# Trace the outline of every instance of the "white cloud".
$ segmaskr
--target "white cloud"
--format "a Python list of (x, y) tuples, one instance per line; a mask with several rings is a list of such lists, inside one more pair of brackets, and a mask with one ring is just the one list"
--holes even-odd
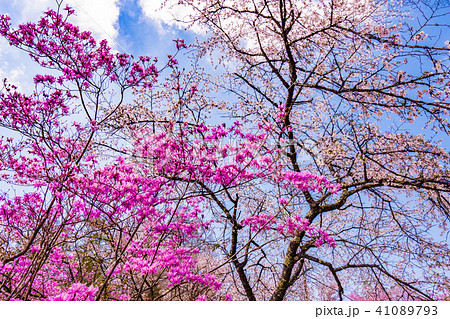
[(47, 9), (55, 6), (55, 0), (14, 0), (12, 5), (12, 9), (19, 12), (20, 19), (19, 23), (23, 23), (29, 21), (36, 21), (42, 14), (42, 12), (47, 10)]
[(76, 11), (76, 15), (73, 20), (73, 23), (77, 25), (82, 29), (91, 31), (97, 39), (107, 39), (111, 46), (114, 46), (113, 39), (117, 38), (118, 34), (118, 21), (120, 10), (118, 4), (118, 0), (68, 0), (64, 2), (73, 7)]
[[(193, 9), (183, 5), (178, 5), (178, 0), (139, 0), (139, 6), (141, 6), (143, 12), (146, 17), (152, 20), (157, 23), (160, 32), (167, 32), (169, 28), (167, 27), (172, 27), (185, 28), (190, 19), (189, 17), (194, 14)], [(195, 26), (188, 29), (197, 33), (203, 33), (203, 31), (200, 27)], [(161, 6), (165, 3), (164, 7)]]

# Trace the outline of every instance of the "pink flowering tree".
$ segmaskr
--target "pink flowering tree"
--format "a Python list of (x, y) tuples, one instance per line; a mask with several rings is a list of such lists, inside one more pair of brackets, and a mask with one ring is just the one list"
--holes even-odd
[[(0, 33), (12, 45), (29, 53), (30, 57), (51, 73), (33, 77), (37, 89), (30, 95), (21, 94), (16, 87), (4, 81), (0, 96), (0, 109), (2, 130), (0, 164), (2, 188), (0, 211), (0, 288), (1, 300), (65, 300), (136, 299), (161, 297), (175, 285), (182, 283), (195, 283), (217, 290), (221, 286), (210, 273), (197, 271), (195, 257), (199, 250), (193, 242), (209, 227), (211, 221), (198, 215), (203, 208), (202, 198), (175, 192), (170, 180), (147, 175), (147, 170), (113, 152), (107, 152), (109, 143), (122, 143), (114, 134), (114, 117), (130, 90), (137, 87), (150, 88), (157, 79), (159, 71), (148, 56), (136, 60), (125, 54), (113, 54), (106, 41), (96, 42), (89, 32), (84, 32), (66, 21), (74, 11), (67, 6), (61, 13), (50, 10), (38, 22), (21, 25), (16, 29), (11, 28), (8, 15), (0, 17)], [(165, 67), (170, 67), (176, 59), (170, 57)], [(143, 290), (143, 282), (150, 283), (151, 288)], [(111, 88), (117, 93), (113, 96), (106, 95)], [(177, 43), (177, 50), (182, 49), (182, 43)], [(165, 290), (157, 285), (164, 282)]]
[[(421, 31), (428, 23), (404, 30), (395, 11), (372, 1), (227, 1), (182, 1), (195, 11), (192, 21), (211, 31), (212, 39), (196, 47), (199, 60), (205, 53), (221, 56), (225, 72), (217, 80), (199, 68), (187, 70), (179, 66), (177, 54), (188, 46), (180, 39), (174, 40), (174, 51), (162, 62), (150, 57), (137, 58), (113, 52), (106, 41), (96, 42), (89, 32), (83, 32), (69, 22), (73, 9), (48, 10), (39, 21), (12, 28), (8, 16), (0, 17), (0, 33), (11, 45), (28, 53), (48, 74), (35, 75), (35, 91), (27, 96), (5, 80), (0, 95), (0, 122), (2, 129), (0, 167), (2, 191), (0, 201), (0, 298), (7, 300), (239, 300), (384, 299), (421, 300), (448, 293), (449, 250), (437, 231), (437, 225), (446, 233), (449, 207), (449, 152), (429, 134), (425, 136), (399, 131), (397, 123), (426, 124), (438, 137), (448, 133), (448, 48), (444, 45), (430, 45)], [(238, 96), (237, 103), (216, 98), (224, 87)], [(403, 69), (405, 59), (422, 59), (421, 70)], [(358, 293), (376, 286), (377, 295), (365, 297)], [(223, 123), (217, 123), (217, 111), (230, 116)], [(429, 16), (440, 16), (436, 8)]]

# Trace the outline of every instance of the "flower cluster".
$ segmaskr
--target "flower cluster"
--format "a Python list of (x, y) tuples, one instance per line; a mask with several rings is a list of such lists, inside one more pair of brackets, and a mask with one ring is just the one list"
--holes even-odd
[(263, 230), (269, 230), (271, 226), (272, 225), (276, 223), (276, 222), (273, 215), (259, 214), (260, 215), (250, 216), (246, 218), (242, 221), (242, 225), (250, 225), (250, 227), (252, 231)]
[(287, 182), (298, 189), (305, 191), (315, 190), (321, 192), (327, 190), (334, 194), (340, 190), (340, 185), (331, 183), (325, 176), (317, 176), (309, 172), (304, 172), (286, 171), (279, 174), (278, 181), (282, 183), (286, 183)]
[(307, 235), (315, 240), (314, 244), (317, 247), (323, 246), (325, 243), (335, 248), (336, 244), (335, 241), (330, 235), (320, 228), (312, 227), (309, 220), (297, 215), (292, 218), (288, 217), (285, 223), (278, 226), (278, 232), (282, 234), (289, 235), (297, 235), (298, 233), (305, 232)]
[(75, 283), (66, 291), (54, 296), (48, 298), (49, 301), (93, 301), (98, 289), (98, 288), (91, 286), (87, 287), (81, 283)]
[(320, 228), (318, 228), (311, 226), (309, 220), (297, 215), (294, 218), (288, 217), (284, 222), (279, 219), (275, 219), (273, 215), (259, 214), (257, 215), (248, 217), (243, 220), (241, 224), (244, 225), (249, 225), (251, 230), (255, 232), (257, 231), (275, 229), (281, 234), (288, 236), (294, 236), (301, 232), (305, 232), (310, 237), (314, 239), (315, 246), (318, 247), (328, 244), (332, 247), (336, 246), (334, 239), (330, 235)]

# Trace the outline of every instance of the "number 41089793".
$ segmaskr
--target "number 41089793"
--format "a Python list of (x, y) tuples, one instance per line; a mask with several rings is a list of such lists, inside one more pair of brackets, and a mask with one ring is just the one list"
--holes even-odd
[(386, 315), (384, 316), (393, 315), (404, 315), (408, 316), (415, 315), (428, 315), (433, 316), (437, 315), (437, 306), (421, 306), (417, 305), (419, 306), (383, 306), (385, 307), (380, 306), (377, 308), (375, 312), (376, 312), (380, 315)]

